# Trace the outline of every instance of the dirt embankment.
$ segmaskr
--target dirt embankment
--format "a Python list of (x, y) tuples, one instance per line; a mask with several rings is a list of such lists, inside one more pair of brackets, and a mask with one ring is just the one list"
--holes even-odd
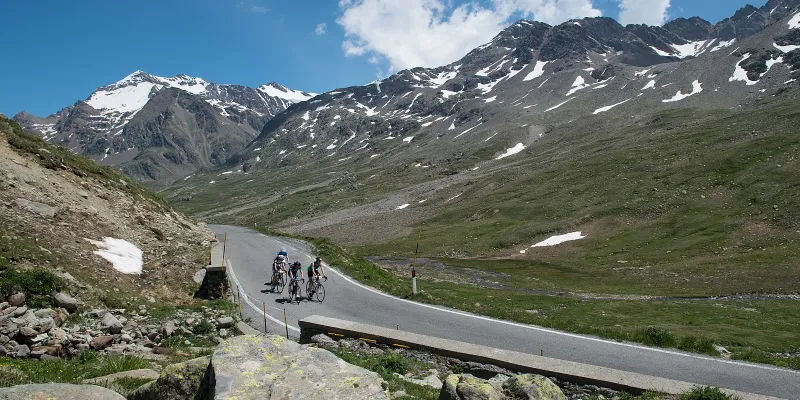
[[(205, 226), (196, 224), (177, 213), (139, 186), (117, 174), (111, 172), (100, 175), (82, 172), (79, 167), (90, 161), (81, 159), (71, 165), (66, 158), (61, 165), (42, 164), (43, 155), (58, 154), (62, 149), (42, 143), (39, 149), (11, 147), (9, 137), (20, 134), (6, 121), (0, 121), (0, 156), (0, 233), (8, 243), (24, 243), (52, 256), (47, 265), (27, 265), (30, 261), (13, 259), (14, 249), (3, 249), (12, 268), (38, 267), (48, 269), (59, 274), (73, 292), (85, 301), (112, 296), (119, 293), (174, 302), (189, 300), (193, 273), (207, 264), (206, 255), (212, 234)], [(126, 275), (115, 270), (110, 262), (94, 253), (99, 249), (88, 240), (103, 241), (107, 237), (128, 241), (142, 250), (144, 263), (141, 275)]]

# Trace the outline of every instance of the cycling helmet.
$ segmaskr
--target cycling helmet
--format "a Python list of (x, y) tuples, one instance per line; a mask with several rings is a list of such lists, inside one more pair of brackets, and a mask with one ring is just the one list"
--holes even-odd
[(281, 248), (280, 252), (285, 253), (286, 251), (286, 249), (285, 248)]
[(317, 256), (316, 259), (316, 261), (321, 261), (321, 257)]

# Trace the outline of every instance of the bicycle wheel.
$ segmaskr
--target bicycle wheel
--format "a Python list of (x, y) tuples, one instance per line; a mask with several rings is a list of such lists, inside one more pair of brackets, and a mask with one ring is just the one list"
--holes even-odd
[(317, 301), (322, 302), (324, 301), (325, 295), (325, 291), (324, 287), (321, 283), (317, 283), (315, 291), (316, 291), (316, 295)]
[(314, 288), (313, 286), (314, 284), (312, 280), (309, 280), (306, 285), (306, 292), (309, 296), (313, 296), (312, 295)]
[(285, 277), (286, 276), (282, 273), (276, 277), (275, 291), (278, 293), (282, 294), (284, 288), (286, 284)]

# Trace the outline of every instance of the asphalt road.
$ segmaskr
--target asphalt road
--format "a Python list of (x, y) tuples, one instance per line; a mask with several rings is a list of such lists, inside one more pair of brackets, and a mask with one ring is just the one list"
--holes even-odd
[(226, 261), (241, 294), (244, 312), (253, 318), (251, 325), (262, 328), (264, 305), (268, 316), (267, 330), (271, 333), (285, 334), (287, 328), (283, 325), (285, 308), (290, 336), (299, 336), (298, 320), (311, 315), (319, 315), (392, 328), (398, 325), (405, 331), (538, 355), (542, 350), (545, 356), (694, 383), (789, 399), (800, 399), (800, 372), (766, 365), (747, 363), (709, 357), (672, 350), (653, 348), (563, 332), (540, 327), (497, 320), (442, 307), (418, 303), (383, 294), (358, 283), (331, 268), (327, 268), (326, 296), (323, 303), (306, 300), (289, 304), (285, 303), (287, 288), (282, 295), (270, 293), (268, 284), (272, 259), (282, 246), (288, 250), (291, 261), (302, 261), (304, 273), (312, 257), (306, 244), (296, 240), (266, 236), (246, 228), (227, 226), (210, 226), (219, 236), (227, 232)]

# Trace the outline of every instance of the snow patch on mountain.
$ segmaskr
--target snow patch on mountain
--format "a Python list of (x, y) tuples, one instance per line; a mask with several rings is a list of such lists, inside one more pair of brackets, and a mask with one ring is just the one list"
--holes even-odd
[(683, 91), (678, 91), (676, 95), (672, 98), (661, 101), (664, 103), (667, 103), (680, 101), (691, 96), (701, 93), (703, 91), (702, 84), (697, 80), (695, 80), (692, 85), (692, 92), (684, 94)]
[(534, 67), (534, 70), (528, 74), (524, 79), (523, 77), (523, 81), (529, 81), (535, 79), (544, 75), (544, 67), (549, 63), (546, 61), (537, 61)]
[(505, 158), (519, 153), (525, 149), (525, 147), (523, 143), (517, 143), (515, 146), (510, 148), (506, 150), (506, 152), (500, 155), (496, 158), (497, 160)]
[(279, 84), (273, 82), (265, 85), (259, 86), (257, 90), (272, 97), (275, 97), (287, 100), (293, 102), (301, 102), (306, 101), (316, 96), (316, 94), (289, 89)]
[(796, 13), (795, 13), (793, 17), (788, 21), (789, 28), (792, 29), (796, 29), (800, 28), (800, 12)]
[(623, 101), (609, 106), (603, 107), (600, 108), (594, 111), (593, 114), (594, 115), (601, 113), (606, 112), (618, 106), (626, 103), (633, 99), (628, 99)]

